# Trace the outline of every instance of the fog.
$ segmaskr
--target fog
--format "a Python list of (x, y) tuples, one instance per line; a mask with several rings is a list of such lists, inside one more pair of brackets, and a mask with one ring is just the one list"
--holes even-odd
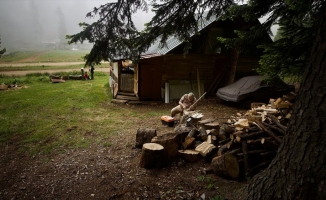
[[(7, 48), (7, 51), (13, 49), (14, 49), (13, 45), (19, 43), (29, 47), (42, 46), (43, 43), (47, 43), (56, 42), (64, 40), (64, 36), (74, 34), (79, 32), (83, 29), (77, 25), (81, 22), (91, 23), (97, 20), (97, 18), (90, 19), (85, 17), (87, 13), (91, 11), (94, 8), (109, 2), (114, 2), (114, 0), (0, 0), (0, 28), (1, 48)], [(140, 12), (135, 15), (134, 20), (136, 27), (141, 30), (146, 22), (153, 16), (152, 13)]]

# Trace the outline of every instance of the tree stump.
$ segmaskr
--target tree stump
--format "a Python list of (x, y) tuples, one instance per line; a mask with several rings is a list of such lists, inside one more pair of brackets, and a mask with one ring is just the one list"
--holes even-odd
[(227, 153), (227, 154), (222, 155), (214, 158), (213, 159), (211, 163), (211, 166), (215, 174), (216, 174), (221, 177), (226, 178), (236, 179), (239, 178), (240, 174), (240, 169), (239, 164), (235, 156), (232, 155)]
[(164, 148), (162, 145), (154, 143), (145, 143), (144, 145), (143, 143), (142, 151), (140, 159), (140, 167), (148, 169), (155, 168), (159, 168), (163, 167), (164, 161)]
[(157, 136), (156, 130), (155, 129), (145, 128), (140, 128), (137, 130), (136, 139), (136, 145), (134, 145), (138, 148), (142, 148), (143, 144), (148, 143), (150, 143), (152, 139), (156, 136)]
[(189, 162), (195, 162), (202, 158), (201, 154), (197, 151), (193, 150), (188, 149), (190, 150), (179, 150), (179, 153), (180, 157)]
[(156, 143), (162, 145), (164, 148), (164, 154), (167, 160), (172, 160), (178, 157), (178, 152), (179, 148), (181, 145), (181, 135), (174, 133), (165, 133), (165, 134), (158, 136), (154, 137), (151, 142), (154, 143)]

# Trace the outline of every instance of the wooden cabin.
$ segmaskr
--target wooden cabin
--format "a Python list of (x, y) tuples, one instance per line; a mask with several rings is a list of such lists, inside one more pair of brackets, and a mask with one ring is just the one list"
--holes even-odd
[[(158, 43), (151, 46), (142, 56), (138, 64), (134, 65), (130, 61), (122, 60), (117, 60), (112, 64), (111, 81), (111, 86), (113, 90), (114, 98), (125, 100), (158, 101), (164, 101), (167, 103), (172, 100), (176, 100), (186, 93), (193, 92), (197, 98), (206, 91), (208, 94), (215, 95), (217, 89), (225, 85), (228, 68), (231, 62), (234, 62), (232, 49), (226, 49), (222, 44), (217, 41), (216, 37), (235, 37), (234, 30), (242, 30), (251, 27), (240, 18), (235, 22), (225, 20), (216, 21), (215, 19), (207, 20), (200, 29), (200, 34), (192, 36), (192, 47), (185, 56), (183, 52), (184, 44), (176, 38), (171, 37), (167, 41), (167, 47), (160, 48)], [(259, 67), (259, 59), (262, 52), (257, 50), (247, 54), (240, 54), (238, 58), (235, 79), (238, 79), (245, 76), (257, 74), (253, 69)]]

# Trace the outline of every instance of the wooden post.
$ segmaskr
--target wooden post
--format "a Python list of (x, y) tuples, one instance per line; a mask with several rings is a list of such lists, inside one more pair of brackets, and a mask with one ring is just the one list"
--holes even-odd
[(200, 81), (199, 70), (197, 67), (197, 77), (198, 91), (198, 96), (201, 96), (201, 92)]

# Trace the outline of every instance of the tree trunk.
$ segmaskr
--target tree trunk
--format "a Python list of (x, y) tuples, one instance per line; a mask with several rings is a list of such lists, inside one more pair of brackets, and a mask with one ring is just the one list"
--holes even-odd
[[(326, 18), (323, 17), (313, 45), (311, 55), (305, 71), (295, 105), (295, 108), (287, 131), (276, 156), (267, 169), (255, 176), (252, 180), (248, 188), (248, 199), (252, 200), (261, 199), (326, 199), (326, 172), (325, 168), (326, 162), (326, 91), (326, 33)], [(323, 8), (324, 17), (326, 14), (326, 10)]]

